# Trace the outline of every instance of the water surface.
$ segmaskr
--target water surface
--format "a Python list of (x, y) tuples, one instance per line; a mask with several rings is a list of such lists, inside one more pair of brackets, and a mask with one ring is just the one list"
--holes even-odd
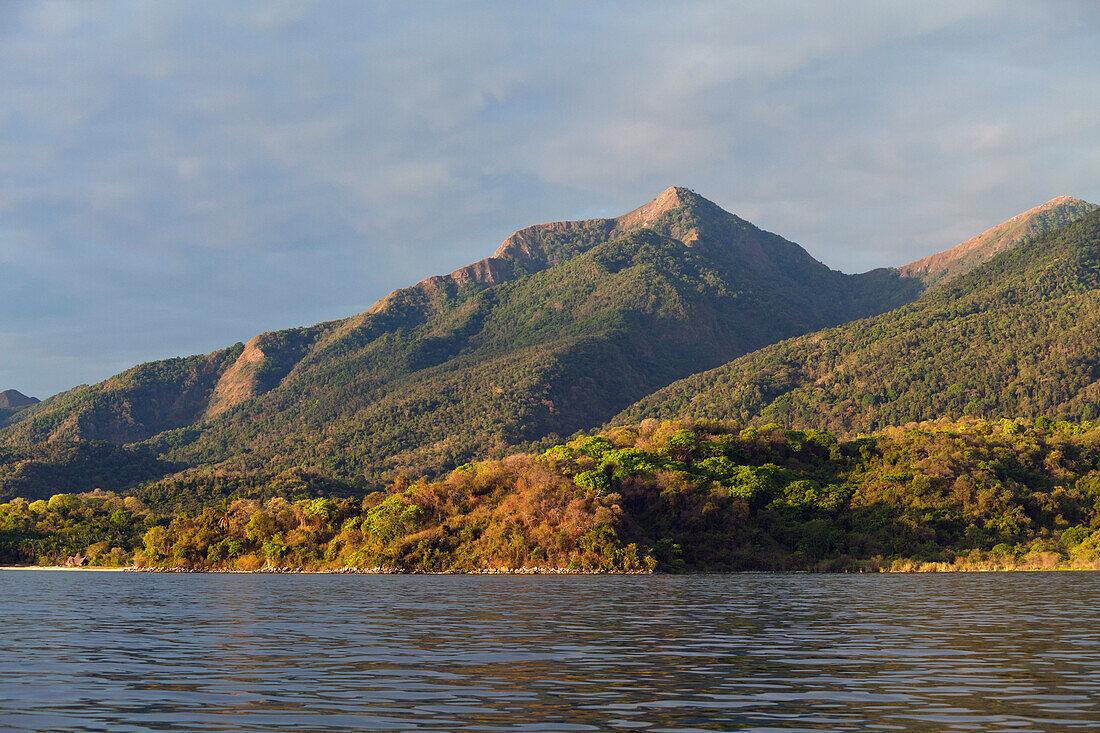
[(281, 575), (185, 575), (0, 571), (0, 730), (101, 731), (385, 731), (706, 731), (719, 730), (796, 731), (1050, 731), (1100, 729), (1100, 572), (930, 575), (729, 575), (600, 577)]

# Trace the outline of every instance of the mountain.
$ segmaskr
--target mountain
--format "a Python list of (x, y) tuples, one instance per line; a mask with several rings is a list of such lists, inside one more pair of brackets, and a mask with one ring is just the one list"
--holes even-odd
[(244, 350), (242, 344), (207, 355), (171, 359), (139, 365), (96, 385), (79, 387), (54, 396), (27, 408), (12, 417), (12, 424), (0, 434), (4, 443), (23, 446), (43, 441), (98, 440), (121, 444), (138, 442), (160, 432), (191, 424), (202, 419), (208, 408), (211, 396), (226, 371), (236, 363)]
[(1047, 232), (1059, 228), (1079, 219), (1097, 208), (1097, 205), (1067, 196), (1061, 196), (1020, 214), (948, 250), (934, 254), (899, 268), (901, 276), (919, 279), (929, 287), (935, 287), (971, 270), (1000, 253)]
[(239, 470), (279, 470), (304, 466), (343, 476), (443, 470), (475, 456), (498, 454), (510, 446), (567, 434), (602, 423), (634, 401), (675, 380), (791, 336), (888, 310), (916, 298), (924, 284), (885, 269), (854, 276), (831, 270), (793, 243), (755, 227), (685, 188), (670, 188), (648, 204), (617, 218), (543, 224), (514, 232), (490, 258), (389, 294), (361, 314), (342, 320), (265, 334), (213, 354), (144, 364), (97, 385), (77, 388), (28, 409), (0, 434), (2, 444), (28, 445), (44, 441), (97, 439), (123, 443), (146, 442), (169, 460)]
[(11, 422), (15, 416), (25, 409), (38, 403), (38, 399), (24, 395), (18, 391), (13, 389), (0, 392), (0, 428)]
[(0, 392), (0, 408), (20, 408), (35, 404), (40, 401), (36, 398), (27, 396), (14, 389), (11, 389)]
[(850, 433), (936, 418), (953, 418), (965, 415), (1094, 420), (1100, 417), (1100, 212), (1094, 211), (1075, 222), (1001, 254), (973, 270), (925, 294), (918, 301), (879, 316), (787, 340), (673, 384), (631, 406), (612, 422), (627, 423), (643, 418), (690, 416), (751, 422), (770, 422)]

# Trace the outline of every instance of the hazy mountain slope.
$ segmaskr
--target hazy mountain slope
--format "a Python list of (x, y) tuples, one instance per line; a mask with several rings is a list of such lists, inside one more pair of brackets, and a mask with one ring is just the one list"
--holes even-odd
[(8, 424), (16, 414), (23, 410), (36, 404), (40, 401), (36, 398), (27, 396), (16, 390), (11, 389), (0, 392), (0, 428)]
[(900, 275), (919, 279), (929, 287), (935, 287), (971, 270), (1000, 253), (1049, 231), (1059, 228), (1079, 219), (1096, 209), (1097, 205), (1067, 196), (1061, 196), (1020, 214), (948, 250), (934, 254), (899, 268)]
[(754, 227), (684, 188), (671, 188), (650, 203), (619, 218), (537, 225), (512, 234), (488, 259), (390, 294), (358, 316), (317, 326), (267, 334), (215, 355), (144, 365), (100, 385), (75, 390), (42, 403), (30, 417), (0, 432), (0, 441), (23, 444), (62, 438), (104, 438), (126, 443), (155, 437), (152, 445), (176, 459), (243, 469), (312, 465), (345, 475), (411, 466), (429, 471), (512, 445), (597, 425), (635, 400), (674, 380), (791, 335), (882, 311), (915, 298), (922, 284), (887, 270), (851, 276), (828, 269), (795, 244)]
[(33, 397), (29, 397), (14, 389), (10, 389), (0, 392), (0, 408), (11, 409), (24, 407), (36, 404), (39, 400)]
[(992, 416), (1096, 418), (1100, 412), (1100, 214), (1096, 213), (1005, 253), (906, 306), (883, 315), (775, 344), (718, 368), (674, 383), (635, 404), (613, 420), (624, 423), (647, 417), (689, 416), (747, 421), (769, 421), (849, 432), (967, 413)]

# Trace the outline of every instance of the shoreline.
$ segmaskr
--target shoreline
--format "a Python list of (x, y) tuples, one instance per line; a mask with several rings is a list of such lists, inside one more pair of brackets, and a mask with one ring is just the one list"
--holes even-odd
[(427, 576), (460, 575), (471, 576), (494, 575), (523, 576), (545, 575), (560, 576), (648, 576), (721, 574), (730, 575), (755, 574), (873, 575), (956, 574), (1035, 572), (1098, 572), (1100, 568), (1090, 567), (1055, 567), (1051, 568), (1019, 567), (956, 569), (951, 568), (939, 569), (935, 568), (896, 570), (885, 568), (877, 570), (843, 570), (837, 571), (791, 570), (689, 571), (678, 573), (668, 573), (648, 571), (593, 571), (541, 568), (425, 571), (394, 568), (341, 568), (326, 570), (280, 567), (261, 568), (256, 570), (218, 569), (164, 568), (130, 566), (120, 567), (9, 565), (0, 567), (0, 571), (93, 572), (171, 574), (243, 574), (278, 575), (423, 575)]
[(121, 567), (9, 565), (0, 567), (0, 571), (41, 571), (58, 572), (67, 571), (90, 572), (120, 572), (166, 574), (249, 574), (282, 575), (314, 574), (319, 575), (347, 575), (351, 574), (370, 575), (617, 575), (626, 576), (663, 574), (650, 571), (626, 571), (620, 572), (575, 570), (544, 568), (492, 569), (468, 571), (462, 570), (426, 571), (395, 568), (341, 568), (322, 570), (282, 567), (261, 568), (257, 570), (169, 568), (126, 566)]
[(89, 572), (122, 572), (131, 571), (135, 569), (131, 567), (114, 567), (62, 566), (13, 565), (7, 566), (0, 566), (0, 571), (46, 571), (55, 572), (66, 571)]

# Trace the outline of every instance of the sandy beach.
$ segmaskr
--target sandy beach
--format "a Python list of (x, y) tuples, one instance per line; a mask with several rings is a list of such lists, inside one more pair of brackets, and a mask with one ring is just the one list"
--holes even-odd
[(0, 571), (69, 571), (92, 572), (122, 572), (134, 569), (126, 567), (95, 567), (55, 566), (40, 566), (18, 565), (16, 566), (0, 566)]

